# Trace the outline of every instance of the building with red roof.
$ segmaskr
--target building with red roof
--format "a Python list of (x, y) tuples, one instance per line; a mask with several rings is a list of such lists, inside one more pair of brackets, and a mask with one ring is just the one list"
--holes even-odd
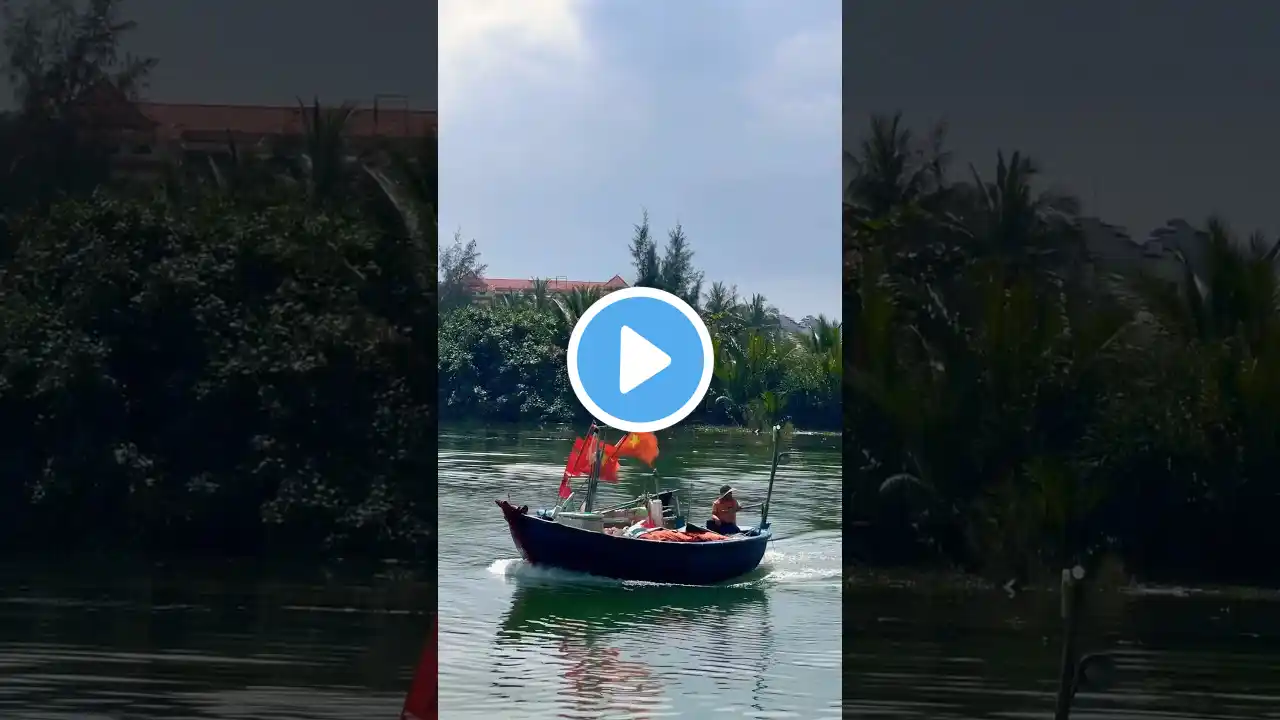
[[(242, 150), (254, 147), (268, 147), (278, 141), (301, 138), (305, 131), (304, 113), (309, 112), (310, 106), (268, 106), (166, 103), (146, 101), (132, 102), (110, 86), (92, 92), (88, 104), (96, 125), (106, 128), (114, 142), (117, 168), (129, 174), (145, 176), (156, 173), (168, 161), (178, 159), (195, 160), (229, 154), (231, 141)], [(346, 124), (346, 139), (353, 151), (358, 152), (384, 147), (409, 146), (437, 132), (437, 113), (432, 110), (413, 110), (404, 96), (380, 95), (373, 98), (372, 103), (356, 106)]]
[[(536, 281), (532, 279), (480, 278), (475, 280), (472, 286), (477, 299), (482, 301), (508, 294), (531, 294), (534, 290)], [(570, 280), (561, 277), (541, 279), (545, 283), (548, 292), (554, 294), (565, 294), (578, 290), (588, 290), (595, 289), (607, 293), (630, 286), (621, 276), (616, 274), (607, 280), (603, 281)]]

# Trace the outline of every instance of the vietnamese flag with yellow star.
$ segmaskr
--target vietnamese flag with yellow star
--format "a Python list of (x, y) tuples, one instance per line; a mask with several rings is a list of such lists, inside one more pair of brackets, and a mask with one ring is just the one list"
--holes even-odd
[(633, 432), (626, 435), (617, 445), (613, 454), (613, 458), (631, 457), (639, 460), (652, 467), (659, 454), (657, 439), (653, 433), (645, 432)]

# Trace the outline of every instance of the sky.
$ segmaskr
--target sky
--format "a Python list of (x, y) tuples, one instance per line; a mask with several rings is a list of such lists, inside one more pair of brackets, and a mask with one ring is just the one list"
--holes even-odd
[(681, 222), (707, 278), (737, 285), (742, 293), (762, 293), (787, 314), (839, 316), (839, 164), (840, 9), (835, 0), (714, 0), (649, 2), (613, 0), (443, 0), (439, 3), (373, 0), (350, 3), (319, 3), (300, 0), (221, 0), (205, 3), (158, 0), (124, 0), (125, 15), (140, 26), (126, 38), (125, 50), (160, 58), (145, 96), (167, 102), (290, 104), (316, 96), (329, 105), (348, 100), (371, 103), (376, 94), (404, 94), (415, 108), (438, 107), (440, 115), (440, 224), (446, 241), (456, 231), (477, 240), (491, 277), (565, 277), (586, 280), (633, 276), (626, 244), (646, 208), (656, 235)]
[(849, 147), (868, 125), (870, 113), (901, 110), (909, 124), (922, 129), (941, 119), (947, 121), (956, 170), (966, 172), (971, 161), (984, 176), (993, 172), (996, 150), (1022, 150), (1040, 161), (1050, 182), (1081, 197), (1087, 213), (1127, 227), (1136, 238), (1176, 216), (1197, 224), (1213, 212), (1221, 212), (1242, 234), (1255, 229), (1280, 234), (1280, 184), (1274, 171), (1280, 155), (1280, 44), (1275, 42), (1280, 20), (1280, 3), (1183, 0), (1079, 0), (1069, 3), (986, 0), (977, 4), (947, 0), (896, 0), (889, 2), (844, 1), (844, 143)]
[[(436, 3), (399, 0), (361, 0), (357, 2), (316, 2), (309, 0), (219, 0), (212, 2), (157, 0), (122, 0), (122, 17), (138, 22), (138, 29), (122, 38), (126, 52), (160, 59), (145, 95), (154, 101), (169, 102), (289, 105), (318, 96), (323, 103), (336, 105), (346, 100), (371, 103), (377, 93), (406, 95), (411, 108), (428, 109), (436, 107)], [(0, 79), (3, 102), (9, 104), (11, 94), (5, 79)]]
[(615, 274), (634, 278), (627, 244), (646, 209), (653, 232), (661, 238), (681, 223), (707, 280), (737, 285), (741, 294), (761, 293), (793, 319), (815, 314), (840, 317), (840, 8), (835, 0), (714, 0), (649, 2), (606, 0), (441, 0), (439, 7), (440, 224), (443, 243), (456, 232), (477, 242), (490, 277), (553, 277), (603, 281)]

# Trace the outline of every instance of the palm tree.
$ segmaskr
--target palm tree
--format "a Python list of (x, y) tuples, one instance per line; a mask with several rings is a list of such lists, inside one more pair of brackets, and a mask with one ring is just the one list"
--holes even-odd
[(997, 256), (1020, 266), (1038, 266), (1070, 264), (1082, 259), (1074, 224), (1080, 208), (1079, 201), (1072, 196), (1051, 191), (1036, 191), (1034, 187), (1041, 168), (1030, 158), (1015, 151), (1007, 161), (1001, 151), (997, 156), (994, 182), (985, 182), (971, 164), (972, 186), (959, 186), (953, 197), (963, 205), (961, 212), (964, 232), (976, 243), (973, 251), (980, 256)]
[(300, 144), (296, 146), (290, 141), (276, 148), (276, 163), (282, 165), (288, 178), (301, 188), (308, 199), (319, 205), (330, 205), (348, 201), (353, 197), (361, 162), (352, 156), (347, 137), (348, 127), (356, 109), (354, 104), (348, 102), (336, 107), (324, 107), (316, 97), (310, 107), (298, 99), (303, 128)]
[(510, 291), (499, 294), (494, 298), (494, 302), (504, 307), (511, 308), (522, 308), (529, 305), (529, 297), (523, 293)]
[(394, 149), (386, 149), (381, 153), (382, 163), (368, 161), (360, 164), (364, 175), (373, 181), (377, 191), (370, 194), (368, 204), (369, 214), (382, 228), (385, 235), (405, 242), (415, 268), (419, 268), (415, 280), (420, 292), (436, 294), (438, 269), (437, 168), (437, 138), (432, 135), (422, 139), (415, 147), (413, 154), (406, 154)]
[(549, 281), (541, 278), (531, 278), (530, 290), (527, 296), (530, 304), (535, 310), (542, 311), (548, 310), (552, 305), (549, 287)]
[(810, 326), (800, 333), (801, 341), (810, 352), (820, 355), (830, 354), (839, 349), (842, 343), (842, 329), (840, 321), (833, 321), (822, 315), (820, 315), (811, 322)]
[(227, 155), (220, 161), (211, 156), (207, 158), (209, 175), (214, 185), (219, 191), (236, 198), (245, 199), (252, 197), (272, 184), (277, 179), (264, 159), (265, 142), (261, 141), (252, 147), (242, 148), (228, 128), (226, 132)]
[(561, 294), (553, 299), (554, 306), (556, 310), (561, 328), (566, 332), (571, 331), (588, 308), (605, 295), (604, 291), (596, 286), (587, 288), (577, 287), (566, 293)]
[(1280, 241), (1268, 242), (1261, 234), (1255, 234), (1241, 244), (1222, 218), (1214, 216), (1208, 219), (1205, 232), (1200, 235), (1202, 251), (1191, 257), (1181, 249), (1174, 255), (1183, 269), (1181, 283), (1168, 283), (1150, 276), (1140, 276), (1134, 279), (1134, 287), (1143, 306), (1163, 328), (1184, 341), (1206, 346), (1224, 343), (1236, 337), (1243, 339), (1253, 354), (1263, 353), (1280, 339), (1280, 283), (1277, 279), (1277, 257), (1280, 252)]
[(868, 132), (855, 151), (846, 154), (845, 161), (851, 176), (845, 187), (843, 252), (846, 278), (854, 278), (866, 254), (885, 248), (882, 259), (888, 270), (904, 277), (912, 277), (922, 284), (955, 275), (962, 262), (956, 251), (958, 237), (964, 234), (955, 232), (956, 188), (948, 183), (949, 153), (944, 149), (945, 125), (936, 125), (922, 141), (903, 122), (901, 114), (873, 116)]
[(782, 390), (782, 373), (790, 355), (797, 347), (795, 343), (771, 333), (748, 329), (739, 336), (720, 334), (713, 336), (713, 346), (716, 358), (714, 374), (717, 394), (714, 403), (725, 411), (736, 422), (751, 429), (762, 430), (779, 421), (786, 405), (786, 395)]
[(964, 284), (965, 296), (955, 304), (937, 293), (931, 296), (932, 309), (903, 325), (897, 302), (883, 285), (868, 285), (856, 331), (858, 352), (851, 379), (856, 395), (864, 401), (860, 441), (874, 454), (878, 442), (884, 455), (878, 458), (883, 494), (911, 491), (937, 536), (955, 531), (946, 552), (958, 559), (981, 557), (1012, 564), (1012, 571), (1041, 560), (1061, 563), (1083, 551), (1090, 541), (1080, 530), (1108, 490), (1098, 484), (1086, 465), (1074, 463), (1087, 435), (1110, 400), (1102, 375), (1130, 326), (1132, 316), (1115, 308), (1069, 303), (1059, 295), (1044, 294), (1033, 276), (1007, 277), (996, 262), (975, 267)]
[(734, 311), (740, 305), (736, 286), (727, 286), (724, 282), (713, 282), (706, 295), (702, 309), (706, 315), (718, 315)]
[[(409, 154), (392, 148), (384, 149), (378, 157), (367, 160), (362, 166), (363, 172), (375, 182), (380, 191), (380, 197), (374, 196), (374, 213), (388, 228), (391, 233), (420, 242), (426, 238), (429, 229), (435, 225), (438, 196), (437, 165), (438, 139), (434, 134), (421, 139)], [(385, 209), (378, 205), (389, 206), (390, 213)]]
[(851, 181), (846, 185), (845, 202), (855, 216), (864, 219), (884, 217), (894, 211), (913, 205), (933, 206), (945, 189), (946, 172), (951, 156), (943, 150), (946, 128), (940, 124), (933, 128), (924, 142), (918, 141), (913, 132), (903, 124), (901, 112), (892, 116), (872, 115), (869, 133), (860, 142), (856, 151), (845, 153), (845, 163), (851, 171)]
[(1170, 403), (1182, 416), (1186, 402), (1195, 403), (1196, 415), (1212, 419), (1201, 431), (1219, 459), (1214, 474), (1213, 492), (1217, 502), (1236, 507), (1273, 507), (1277, 496), (1274, 467), (1280, 462), (1280, 328), (1280, 280), (1276, 277), (1280, 244), (1256, 234), (1242, 244), (1219, 217), (1210, 218), (1198, 252), (1177, 254), (1184, 273), (1181, 283), (1164, 282), (1148, 277), (1138, 277), (1134, 284), (1139, 302), (1163, 336), (1152, 339), (1159, 353), (1176, 358), (1180, 365), (1195, 368), (1189, 399)]
[(757, 293), (752, 295), (746, 302), (738, 306), (736, 313), (746, 327), (760, 331), (769, 331), (779, 327), (780, 319), (780, 314), (777, 308), (769, 304), (765, 296)]

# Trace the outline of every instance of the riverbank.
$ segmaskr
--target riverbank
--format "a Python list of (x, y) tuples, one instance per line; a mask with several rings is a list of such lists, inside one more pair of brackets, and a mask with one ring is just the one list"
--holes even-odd
[[(587, 425), (592, 422), (589, 418), (579, 422), (524, 423), (518, 422), (493, 422), (458, 420), (448, 420), (440, 426), (441, 433), (474, 432), (521, 432), (535, 429), (539, 432), (559, 434), (569, 440), (583, 433)], [(685, 423), (657, 433), (660, 437), (664, 435), (687, 433), (691, 434), (737, 438), (771, 437), (768, 429), (755, 429), (737, 425), (721, 425), (701, 423)], [(839, 430), (813, 430), (797, 428), (787, 421), (780, 426), (783, 438), (799, 436), (838, 441), (843, 436)], [(623, 433), (623, 431), (605, 427), (606, 432)]]

